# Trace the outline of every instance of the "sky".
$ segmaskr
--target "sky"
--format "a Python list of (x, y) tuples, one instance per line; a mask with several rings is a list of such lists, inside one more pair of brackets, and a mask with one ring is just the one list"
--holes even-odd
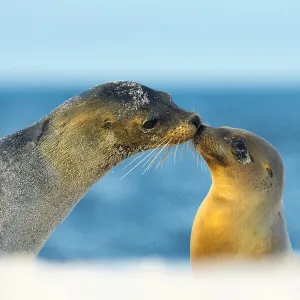
[(58, 81), (74, 80), (117, 79), (154, 78), (159, 81), (172, 79), (187, 80), (227, 81), (234, 80), (275, 80), (300, 83), (300, 0), (187, 0), (183, 1), (171, 0), (100, 0), (96, 1), (60, 0), (45, 1), (35, 0), (0, 0), (0, 46), (0, 81), (45, 80), (52, 79)]

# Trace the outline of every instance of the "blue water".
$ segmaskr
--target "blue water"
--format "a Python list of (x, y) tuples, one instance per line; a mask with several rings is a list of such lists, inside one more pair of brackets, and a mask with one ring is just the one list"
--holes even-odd
[[(174, 156), (168, 158), (162, 170), (153, 168), (144, 176), (140, 167), (123, 180), (119, 180), (125, 173), (122, 168), (131, 158), (117, 167), (96, 184), (74, 209), (66, 220), (52, 235), (40, 253), (41, 258), (52, 260), (97, 259), (117, 259), (159, 257), (166, 260), (185, 260), (189, 258), (189, 239), (192, 222), (198, 207), (208, 191), (210, 184), (210, 172), (198, 165), (189, 151), (183, 151), (181, 159), (179, 150), (174, 164)], [(285, 165), (285, 178), (284, 201), (288, 228), (293, 246), (296, 250), (300, 249), (300, 122), (300, 89), (292, 88), (235, 88), (203, 88), (165, 85), (161, 84), (160, 89), (170, 93), (177, 104), (184, 108), (198, 112), (207, 123), (214, 126), (225, 125), (247, 129), (269, 140), (281, 152)], [(0, 88), (0, 136), (4, 136), (35, 122), (70, 97), (90, 87), (88, 86), (80, 87), (22, 88), (4, 87)]]

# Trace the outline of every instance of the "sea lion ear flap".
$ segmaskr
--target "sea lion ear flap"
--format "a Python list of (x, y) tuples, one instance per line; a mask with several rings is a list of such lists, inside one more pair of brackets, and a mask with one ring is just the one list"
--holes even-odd
[(270, 177), (273, 177), (273, 172), (271, 167), (269, 163), (264, 163), (264, 167), (268, 173)]

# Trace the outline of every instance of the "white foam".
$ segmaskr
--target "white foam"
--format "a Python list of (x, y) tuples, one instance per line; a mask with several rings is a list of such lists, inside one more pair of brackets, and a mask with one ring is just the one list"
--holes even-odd
[(1, 288), (0, 295), (3, 300), (12, 300), (19, 299), (26, 300), (69, 299), (76, 300), (111, 299), (150, 300), (157, 299), (168, 300), (187, 299), (191, 300), (196, 299), (212, 300), (217, 299), (243, 300), (250, 299), (270, 299), (274, 300), (283, 299), (299, 299), (300, 289), (299, 279), (300, 275), (300, 267), (294, 262), (274, 262), (251, 264), (242, 263), (230, 264), (207, 265), (196, 274), (192, 274), (187, 266), (177, 265), (168, 265), (155, 261), (150, 261), (127, 264), (116, 264), (112, 266), (97, 263), (83, 264), (51, 264), (43, 262), (32, 262), (24, 260), (8, 260), (0, 263), (0, 271)]
[(118, 94), (121, 96), (125, 94), (127, 94), (132, 97), (133, 100), (135, 100), (135, 105), (138, 109), (138, 107), (146, 105), (150, 103), (147, 92), (144, 92), (141, 84), (135, 82), (127, 81), (114, 81), (113, 83), (117, 84), (116, 90), (118, 90)]

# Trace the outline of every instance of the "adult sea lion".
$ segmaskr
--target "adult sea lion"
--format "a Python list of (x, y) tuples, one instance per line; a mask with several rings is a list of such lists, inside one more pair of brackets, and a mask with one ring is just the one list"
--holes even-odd
[(195, 114), (177, 107), (168, 94), (151, 89), (138, 83), (119, 81), (97, 86), (70, 99), (38, 122), (18, 132), (12, 134), (0, 140), (0, 251), (11, 254), (37, 254), (51, 233), (67, 216), (76, 204), (99, 179), (115, 166), (126, 158), (139, 152), (167, 145), (174, 145), (192, 139), (200, 125), (200, 118)]
[(280, 154), (270, 143), (249, 131), (227, 127), (216, 128), (205, 126), (201, 126), (194, 138), (195, 149), (200, 153), (208, 165), (212, 178), (212, 184), (210, 190), (197, 212), (192, 228), (190, 246), (190, 253), (192, 265), (203, 259), (226, 258), (236, 257), (241, 258), (259, 258), (267, 255), (284, 254), (292, 251), (284, 214), (282, 196), (284, 181), (284, 166)]

